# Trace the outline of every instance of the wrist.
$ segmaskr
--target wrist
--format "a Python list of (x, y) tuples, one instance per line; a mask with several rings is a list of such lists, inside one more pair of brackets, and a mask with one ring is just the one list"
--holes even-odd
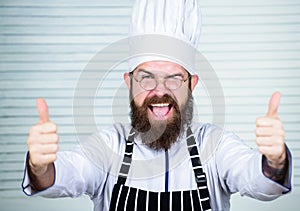
[(45, 175), (48, 169), (48, 165), (42, 166), (38, 166), (32, 163), (32, 161), (31, 161), (29, 153), (28, 152), (27, 165), (28, 171), (31, 176), (35, 176), (39, 177)]
[(264, 175), (269, 178), (275, 181), (282, 183), (284, 178), (285, 178), (286, 173), (287, 169), (287, 159), (279, 163), (276, 163), (276, 165), (270, 161), (264, 156), (263, 157), (263, 167), (262, 165)]

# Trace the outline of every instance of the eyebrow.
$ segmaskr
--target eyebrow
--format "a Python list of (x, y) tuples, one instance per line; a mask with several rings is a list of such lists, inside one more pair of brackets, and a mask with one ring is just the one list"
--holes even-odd
[[(184, 78), (184, 75), (181, 73), (176, 73), (174, 74), (165, 76), (167, 77), (165, 78), (170, 78), (178, 76), (182, 76), (180, 77)], [(154, 74), (147, 70), (143, 69), (139, 69), (138, 73), (137, 74), (140, 72), (143, 72), (150, 75), (154, 75)]]
[(152, 73), (151, 72), (144, 69), (138, 69), (138, 73), (137, 73), (138, 75), (141, 71), (142, 72), (146, 73), (152, 75), (154, 74)]

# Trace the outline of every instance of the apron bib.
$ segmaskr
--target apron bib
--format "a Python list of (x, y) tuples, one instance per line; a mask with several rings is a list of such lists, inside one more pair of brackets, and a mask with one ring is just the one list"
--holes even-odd
[(198, 188), (195, 190), (180, 191), (164, 192), (154, 192), (125, 186), (125, 184), (131, 164), (134, 142), (135, 131), (131, 129), (126, 145), (125, 151), (117, 182), (114, 186), (109, 211), (186, 211), (206, 211), (211, 210), (206, 176), (203, 170), (197, 146), (192, 132), (189, 126), (186, 136), (186, 140), (195, 176), (195, 180)]

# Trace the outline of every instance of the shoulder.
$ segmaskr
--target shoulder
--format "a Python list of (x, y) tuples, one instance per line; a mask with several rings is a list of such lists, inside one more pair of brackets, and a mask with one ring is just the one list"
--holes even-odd
[(229, 148), (238, 146), (242, 147), (246, 147), (245, 143), (243, 142), (241, 138), (240, 138), (232, 132), (225, 130), (225, 128), (222, 128), (216, 125), (208, 123), (202, 124), (204, 123), (192, 123), (191, 128), (194, 133), (195, 138), (198, 143), (199, 148), (202, 156), (204, 160), (207, 160), (211, 158), (219, 152), (225, 150), (225, 151)]
[[(119, 157), (123, 154), (125, 148), (126, 142), (127, 137), (130, 131), (130, 126), (121, 124), (115, 124), (109, 127), (100, 129), (88, 137), (81, 140), (79, 140), (79, 145), (82, 151), (88, 158), (101, 163), (105, 162), (110, 163), (114, 156)], [(103, 160), (108, 159), (105, 161)]]
[(80, 145), (92, 144), (95, 146), (101, 145), (102, 146), (104, 144), (111, 147), (112, 149), (115, 146), (123, 144), (126, 140), (129, 134), (131, 127), (129, 124), (124, 125), (126, 124), (117, 123), (105, 128), (100, 128), (95, 132), (93, 134), (86, 138), (81, 138), (83, 139), (78, 141)]
[(192, 132), (193, 130), (194, 135), (197, 140), (203, 144), (204, 144), (208, 141), (213, 139), (214, 140), (219, 144), (222, 142), (226, 141), (235, 140), (239, 142), (242, 141), (238, 136), (231, 131), (226, 130), (226, 129), (210, 123), (193, 123), (191, 126)]

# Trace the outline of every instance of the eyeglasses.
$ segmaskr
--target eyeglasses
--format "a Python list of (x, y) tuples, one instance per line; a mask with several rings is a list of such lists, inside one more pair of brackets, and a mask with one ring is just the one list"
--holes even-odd
[(133, 72), (130, 72), (130, 77), (134, 79), (135, 81), (139, 83), (140, 87), (147, 91), (150, 91), (155, 89), (158, 85), (161, 80), (166, 88), (170, 90), (175, 90), (181, 87), (183, 85), (181, 84), (185, 82), (191, 77), (190, 73), (189, 76), (185, 79), (182, 78), (184, 77), (180, 74), (181, 75), (171, 75), (166, 77), (162, 79), (158, 79), (154, 74), (144, 73), (140, 75), (137, 76), (137, 79), (133, 74)]

